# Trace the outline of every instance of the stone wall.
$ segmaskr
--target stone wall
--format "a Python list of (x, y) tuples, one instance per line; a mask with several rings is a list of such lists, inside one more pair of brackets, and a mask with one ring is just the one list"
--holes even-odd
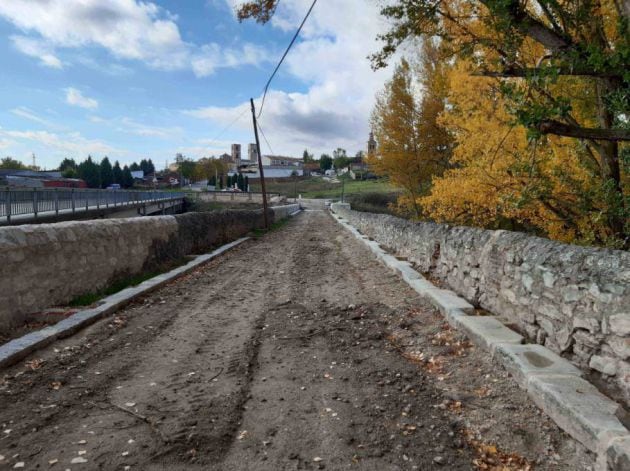
[[(160, 267), (189, 255), (207, 252), (211, 248), (239, 238), (254, 229), (264, 227), (263, 210), (243, 211), (224, 211), (138, 218), (65, 222), (53, 224), (27, 225), (0, 228), (0, 333), (24, 321), (25, 317), (42, 309), (67, 303), (77, 296), (103, 289), (117, 279)], [(299, 208), (296, 204), (270, 209), (270, 220), (281, 219)]]
[(336, 204), (334, 211), (363, 233), (398, 255), (415, 264), (418, 270), (445, 284), (475, 305), (510, 320), (530, 339), (560, 353), (582, 368), (595, 370), (619, 386), (626, 396), (626, 400), (630, 400), (630, 274), (630, 252), (564, 244), (520, 233), (451, 226), (424, 222), (416, 223), (390, 216), (352, 211), (349, 206)]

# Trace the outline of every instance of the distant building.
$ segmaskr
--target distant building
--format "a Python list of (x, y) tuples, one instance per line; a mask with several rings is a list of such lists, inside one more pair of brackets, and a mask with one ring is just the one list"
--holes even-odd
[(83, 180), (78, 179), (64, 178), (60, 171), (36, 171), (25, 169), (0, 169), (0, 186), (31, 188), (60, 187), (83, 188), (87, 186)]
[(258, 154), (256, 144), (252, 143), (251, 142), (248, 146), (248, 160), (251, 162), (257, 162), (258, 160)]
[(241, 145), (239, 144), (232, 144), (231, 147), (231, 154), (232, 162), (238, 167), (241, 163)]
[(263, 155), (262, 160), (263, 166), (274, 166), (284, 167), (286, 166), (299, 167), (301, 168), (303, 164), (303, 159), (291, 157), (283, 156), (267, 155)]
[(140, 170), (138, 171), (131, 171), (131, 174), (135, 181), (136, 180), (143, 180), (145, 175), (144, 176), (144, 171)]
[(373, 132), (369, 132), (369, 139), (367, 144), (368, 150), (367, 148), (368, 156), (369, 157), (373, 156), (376, 152), (377, 146), (377, 144), (374, 138)]

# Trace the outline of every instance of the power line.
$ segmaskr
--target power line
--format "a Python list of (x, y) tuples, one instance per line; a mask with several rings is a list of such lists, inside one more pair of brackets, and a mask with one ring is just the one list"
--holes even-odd
[(244, 108), (244, 110), (232, 121), (219, 132), (214, 138), (210, 139), (209, 143), (210, 142), (216, 142), (219, 137), (222, 137), (225, 132), (230, 128), (248, 112), (248, 108)]
[(312, 4), (294, 35), (286, 50), (274, 70), (266, 84), (264, 88), (264, 91), (260, 109), (258, 113), (258, 118), (260, 118), (263, 109), (268, 88), (275, 75), (277, 72), (300, 33), (305, 23), (312, 11), (317, 1), (318, 0), (313, 0)]
[(269, 142), (266, 137), (264, 132), (259, 122), (257, 123), (258, 127), (258, 128), (262, 135), (271, 153), (271, 155), (275, 155), (274, 151), (273, 151)]

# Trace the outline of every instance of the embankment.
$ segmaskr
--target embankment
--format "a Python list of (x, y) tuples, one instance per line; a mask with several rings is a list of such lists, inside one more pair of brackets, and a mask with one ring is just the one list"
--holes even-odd
[[(118, 279), (158, 268), (188, 255), (206, 252), (211, 248), (235, 240), (253, 230), (264, 227), (264, 216), (262, 210), (224, 211), (138, 218), (63, 222), (54, 224), (26, 225), (0, 228), (0, 332), (22, 323), (28, 315), (55, 305), (62, 305), (83, 294), (99, 291)], [(298, 204), (270, 208), (270, 221), (283, 219), (298, 209)]]

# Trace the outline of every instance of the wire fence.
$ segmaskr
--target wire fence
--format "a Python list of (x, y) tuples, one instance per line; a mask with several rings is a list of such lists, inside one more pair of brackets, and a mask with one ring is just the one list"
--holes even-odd
[(11, 222), (11, 217), (21, 215), (31, 215), (36, 218), (43, 213), (58, 215), (61, 212), (75, 212), (114, 207), (131, 206), (149, 203), (175, 200), (184, 198), (185, 192), (159, 191), (76, 189), (76, 188), (21, 189), (11, 188), (7, 189), (0, 189), (0, 218), (6, 218), (7, 222)]

